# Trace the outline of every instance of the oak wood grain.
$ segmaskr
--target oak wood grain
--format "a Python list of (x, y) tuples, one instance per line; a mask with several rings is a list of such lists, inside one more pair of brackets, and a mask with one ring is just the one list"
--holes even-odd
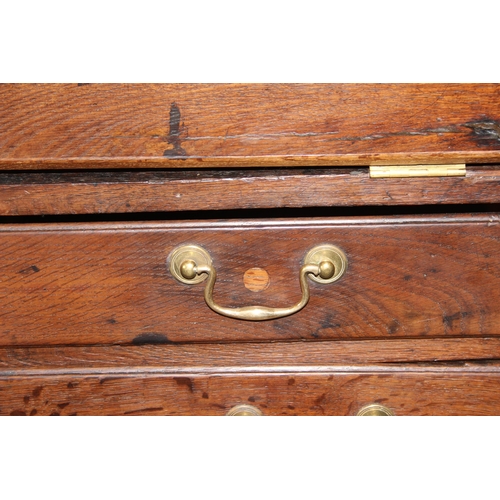
[(398, 367), (394, 369), (366, 366), (356, 370), (339, 367), (323, 373), (239, 374), (216, 374), (210, 375), (188, 374), (179, 375), (115, 374), (28, 376), (0, 376), (0, 415), (223, 415), (233, 406), (244, 403), (255, 405), (266, 415), (355, 415), (363, 406), (373, 403), (383, 404), (399, 415), (500, 415), (500, 373), (498, 365), (469, 366), (441, 368), (418, 366)]
[[(241, 220), (125, 223), (10, 224), (5, 218), (0, 226), (0, 415), (224, 415), (234, 404), (251, 403), (268, 415), (354, 415), (364, 405), (376, 402), (387, 405), (398, 415), (500, 415), (500, 221), (498, 213), (321, 219), (243, 220), (249, 214), (242, 211)], [(232, 209), (465, 204), (500, 203), (500, 85), (4, 85), (0, 86), (0, 216), (165, 212)], [(166, 268), (167, 255), (179, 244), (198, 243), (210, 251), (219, 276), (215, 289), (216, 302), (233, 307), (252, 304), (282, 307), (296, 302), (300, 293), (297, 277), (302, 258), (313, 245), (328, 242), (337, 244), (348, 254), (349, 268), (342, 281), (325, 287), (311, 282), (311, 301), (303, 311), (291, 317), (259, 324), (227, 319), (209, 310), (203, 300), (203, 284), (191, 287), (176, 282)], [(453, 163), (468, 163), (466, 178), (370, 180), (366, 166), (370, 164)]]
[[(490, 336), (500, 334), (500, 226), (498, 214), (286, 220), (268, 220), (117, 224), (73, 224), (5, 225), (0, 227), (0, 320), (0, 345), (25, 345), (141, 343), (148, 340), (155, 343), (311, 339), (411, 338), (445, 336)], [(210, 252), (219, 277), (215, 286), (214, 299), (225, 306), (264, 305), (271, 307), (287, 307), (299, 299), (298, 271), (305, 254), (314, 246), (326, 242), (337, 245), (346, 252), (349, 262), (348, 272), (340, 281), (329, 285), (311, 284), (310, 303), (299, 313), (282, 319), (255, 323), (235, 320), (219, 315), (208, 309), (203, 298), (204, 283), (193, 286), (178, 283), (170, 273), (165, 261), (176, 246), (191, 243), (200, 245)], [(243, 283), (244, 272), (255, 267), (265, 269), (270, 278), (270, 287), (258, 293), (248, 290)]]
[(395, 179), (370, 179), (368, 169), (308, 169), (226, 170), (214, 171), (204, 170), (82, 172), (46, 172), (0, 173), (0, 216), (151, 212), (160, 211), (184, 211), (205, 210), (320, 207), (378, 205), (408, 205), (494, 203), (500, 203), (500, 166), (488, 167), (468, 167), (466, 177)]
[(388, 363), (415, 363), (432, 362), (434, 366), (443, 361), (466, 362), (500, 359), (500, 337), (392, 339), (355, 341), (349, 340), (340, 341), (258, 342), (253, 343), (155, 344), (155, 339), (151, 337), (142, 339), (142, 344), (128, 345), (19, 347), (0, 347), (0, 376), (23, 376), (55, 374), (87, 374), (108, 372), (127, 374), (139, 373), (158, 374), (190, 373), (209, 374), (224, 372), (279, 373), (295, 371), (314, 372), (331, 369), (334, 365), (364, 365)]
[(79, 86), (75, 84), (8, 84), (0, 87), (0, 169), (135, 168), (237, 167), (359, 165), (397, 163), (498, 162), (500, 158), (500, 84), (232, 84), (222, 85), (178, 84), (103, 84)]

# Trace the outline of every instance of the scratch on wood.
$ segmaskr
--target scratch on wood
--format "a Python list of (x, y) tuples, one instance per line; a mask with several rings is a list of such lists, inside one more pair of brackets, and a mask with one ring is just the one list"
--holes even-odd
[(148, 408), (145, 408), (137, 410), (128, 411), (124, 412), (124, 415), (130, 415), (146, 413), (150, 412), (154, 412), (163, 411), (163, 407), (152, 407)]
[(453, 126), (452, 126), (405, 131), (391, 132), (361, 136), (340, 137), (328, 139), (331, 141), (356, 141), (377, 140), (394, 137), (405, 136), (426, 136), (436, 134), (452, 134), (460, 132), (459, 126)]
[(339, 131), (317, 132), (306, 132), (300, 133), (293, 131), (289, 132), (266, 134), (245, 134), (218, 136), (203, 136), (186, 138), (185, 141), (216, 140), (238, 139), (257, 140), (277, 138), (288, 137), (305, 137), (324, 138), (329, 141), (356, 141), (375, 140), (400, 136), (423, 136), (435, 134), (456, 133), (460, 133), (460, 125), (453, 126), (432, 128), (409, 131), (390, 132), (377, 134), (371, 134), (363, 136), (338, 136)]
[(208, 136), (190, 137), (183, 140), (188, 141), (219, 140), (233, 139), (260, 140), (289, 137), (309, 137), (324, 138), (328, 141), (366, 141), (379, 140), (393, 137), (412, 136), (425, 136), (437, 134), (456, 134), (463, 133), (462, 127), (466, 127), (473, 130), (474, 135), (482, 139), (500, 141), (500, 124), (494, 120), (486, 120), (433, 128), (431, 128), (403, 131), (376, 133), (360, 136), (338, 136), (339, 131), (317, 132), (304, 132), (300, 133), (292, 131), (288, 132), (268, 134), (245, 134), (218, 136)]

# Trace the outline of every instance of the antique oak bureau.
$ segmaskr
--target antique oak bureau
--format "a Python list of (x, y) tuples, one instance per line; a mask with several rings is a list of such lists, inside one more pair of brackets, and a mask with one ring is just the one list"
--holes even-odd
[(66, 84), (14, 85), (0, 84), (0, 415), (460, 415), (500, 414), (500, 86), (491, 84), (320, 85)]

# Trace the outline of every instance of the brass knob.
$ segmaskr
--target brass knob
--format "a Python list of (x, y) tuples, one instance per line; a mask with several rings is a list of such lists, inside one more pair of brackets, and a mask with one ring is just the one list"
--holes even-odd
[(370, 404), (360, 409), (356, 416), (395, 416), (394, 412), (388, 408), (382, 405), (378, 404)]
[(197, 268), (196, 263), (192, 260), (187, 260), (183, 262), (182, 263), (180, 267), (180, 272), (182, 276), (183, 277), (187, 280), (191, 280), (195, 278), (197, 275)]
[(262, 412), (257, 408), (251, 405), (242, 404), (233, 407), (227, 412), (226, 416), (263, 416)]
[(319, 271), (318, 275), (321, 279), (325, 280), (329, 280), (330, 279), (334, 276), (335, 272), (335, 266), (333, 262), (329, 260), (324, 260), (319, 263)]

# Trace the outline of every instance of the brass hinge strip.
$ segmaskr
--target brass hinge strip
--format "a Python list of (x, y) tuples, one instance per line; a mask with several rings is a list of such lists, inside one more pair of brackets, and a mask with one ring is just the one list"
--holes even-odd
[(377, 166), (370, 166), (370, 178), (398, 178), (421, 177), (439, 177), (462, 176), (466, 175), (466, 164), (449, 164), (447, 165), (411, 165)]

